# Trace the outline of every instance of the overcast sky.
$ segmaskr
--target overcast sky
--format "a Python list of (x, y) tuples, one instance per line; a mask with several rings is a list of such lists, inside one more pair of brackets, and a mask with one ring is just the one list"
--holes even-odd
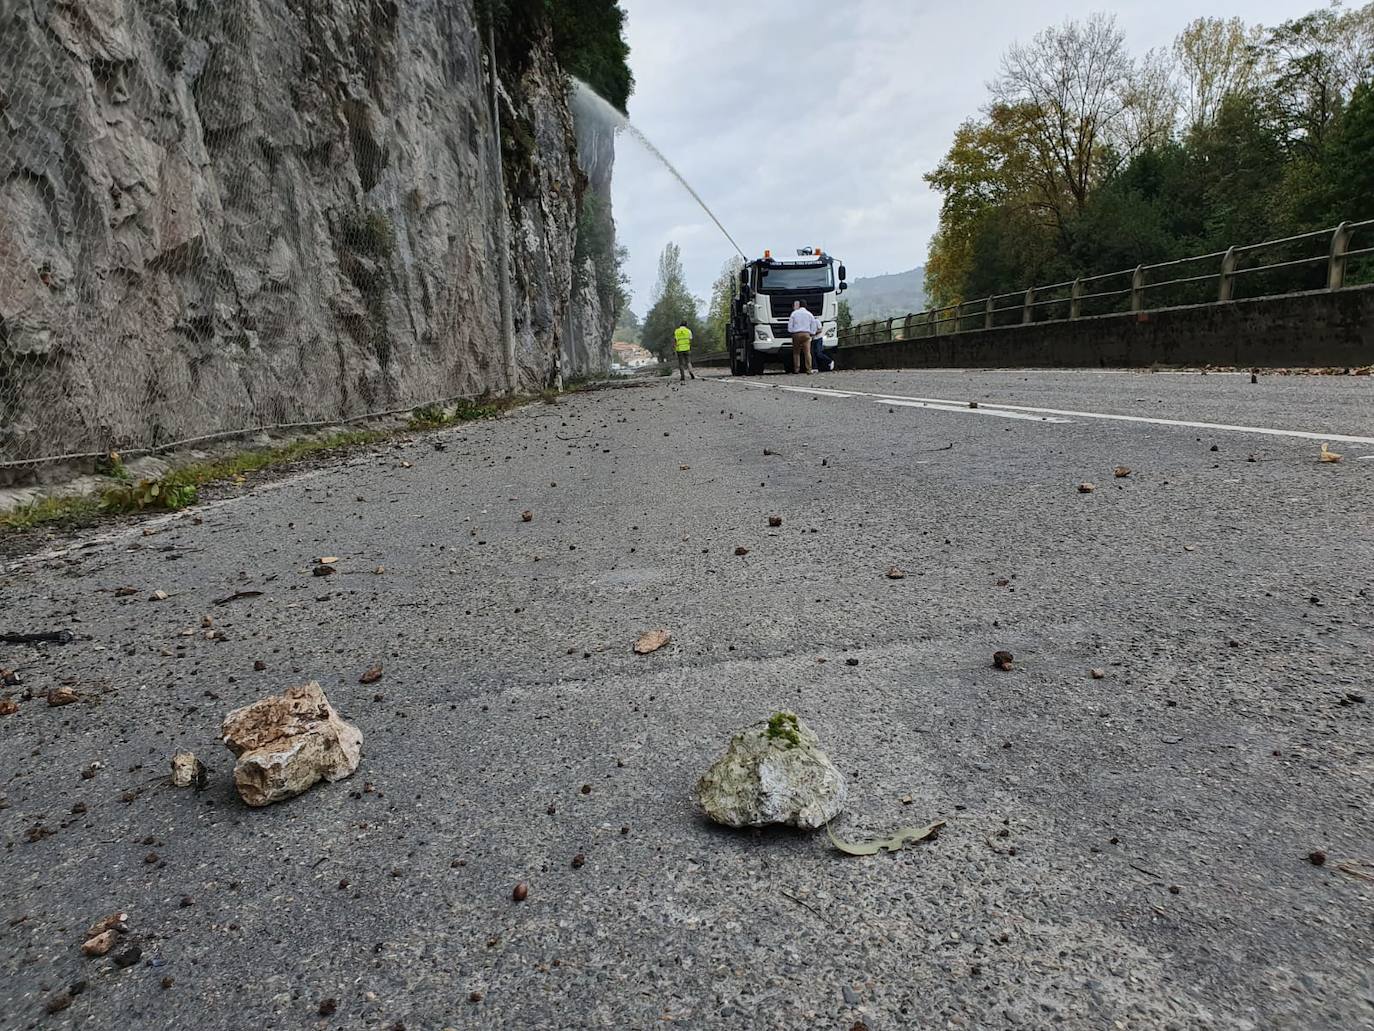
[[(982, 107), (1002, 52), (1048, 25), (1106, 9), (1116, 14), (1133, 54), (1169, 44), (1187, 22), (1203, 13), (1272, 25), (1322, 6), (1322, 0), (1142, 0), (1111, 4), (1066, 0), (1050, 5), (984, 0), (932, 3), (921, 0), (624, 0), (636, 87), (628, 108), (632, 120), (675, 164), (751, 258), (770, 248), (781, 254), (817, 244), (846, 261), (851, 278), (900, 271), (922, 264), (940, 204), (921, 179), (945, 154), (957, 125)], [(690, 287), (703, 299), (732, 248), (680, 187), (634, 139), (621, 135), (617, 145), (614, 204), (621, 242), (629, 247), (634, 311), (643, 316), (653, 293), (658, 253), (670, 239), (681, 245)]]

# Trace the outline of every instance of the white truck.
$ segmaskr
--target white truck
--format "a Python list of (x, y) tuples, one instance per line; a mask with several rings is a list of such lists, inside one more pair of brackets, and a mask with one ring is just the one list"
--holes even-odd
[(819, 248), (802, 248), (793, 258), (777, 259), (767, 250), (763, 256), (744, 265), (740, 272), (726, 336), (731, 368), (733, 375), (759, 375), (768, 363), (777, 363), (790, 370), (792, 344), (787, 325), (795, 301), (800, 300), (822, 324), (821, 347), (829, 349), (838, 344), (837, 316), (839, 294), (847, 289), (845, 266)]

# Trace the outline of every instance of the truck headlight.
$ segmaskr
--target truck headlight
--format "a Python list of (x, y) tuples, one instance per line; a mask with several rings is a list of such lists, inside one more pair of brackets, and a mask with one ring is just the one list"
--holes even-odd
[(765, 328), (760, 327), (756, 329), (756, 341), (767, 341), (771, 339), (771, 334), (769, 330)]

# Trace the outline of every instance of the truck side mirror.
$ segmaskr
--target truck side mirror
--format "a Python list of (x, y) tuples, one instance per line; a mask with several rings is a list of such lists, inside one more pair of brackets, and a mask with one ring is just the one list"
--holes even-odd
[(844, 293), (848, 288), (848, 284), (842, 280), (838, 285), (837, 293)]
[(843, 281), (847, 279), (847, 271), (845, 266), (841, 264), (838, 271), (840, 280)]

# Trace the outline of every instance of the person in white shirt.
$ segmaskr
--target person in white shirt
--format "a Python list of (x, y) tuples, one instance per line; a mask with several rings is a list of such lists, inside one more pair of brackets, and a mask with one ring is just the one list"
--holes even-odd
[(792, 373), (800, 372), (799, 363), (803, 365), (807, 374), (814, 374), (811, 343), (814, 335), (820, 332), (821, 328), (820, 322), (805, 306), (802, 301), (795, 301), (788, 323), (788, 330), (792, 340)]

